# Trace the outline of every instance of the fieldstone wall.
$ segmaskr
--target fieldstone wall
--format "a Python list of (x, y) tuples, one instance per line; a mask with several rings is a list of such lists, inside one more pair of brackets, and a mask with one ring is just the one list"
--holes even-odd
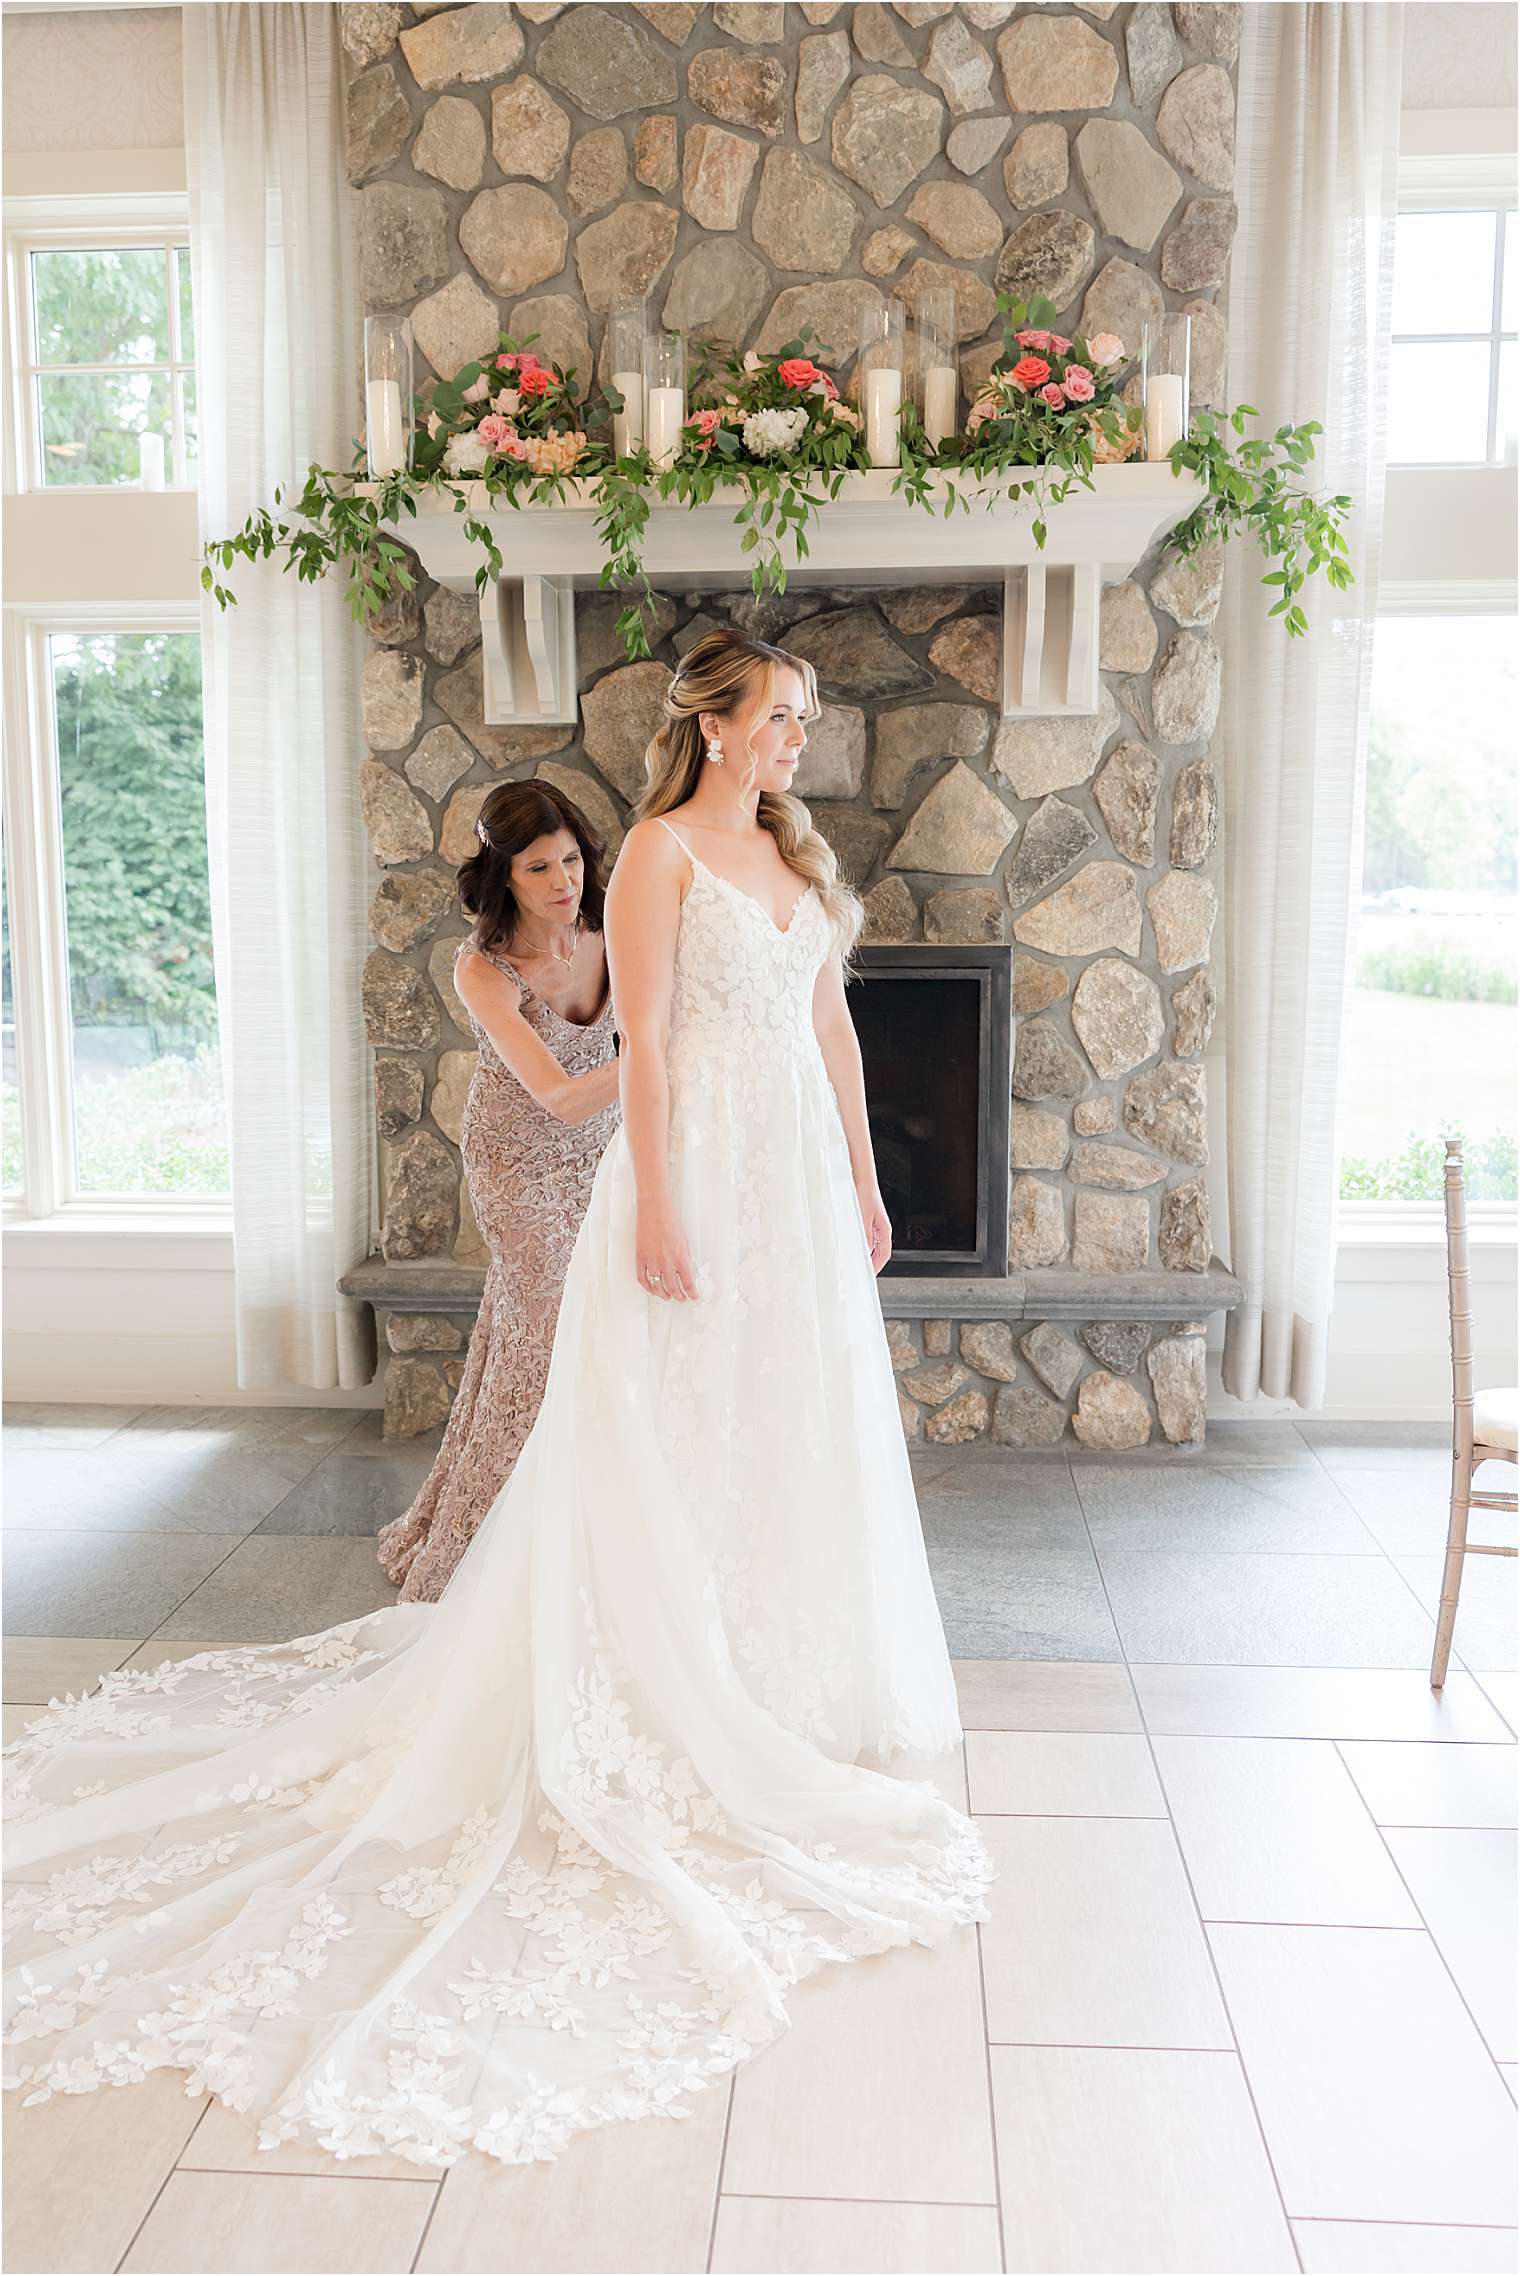
[[(770, 351), (808, 322), (847, 386), (862, 303), (956, 285), (966, 403), (1000, 348), (993, 293), (1046, 294), (1072, 326), (1138, 343), (1141, 322), (1171, 307), (1194, 314), (1194, 402), (1223, 400), (1238, 7), (1224, 4), (1049, 7), (901, 0), (895, 5), (491, 5), (346, 7), (350, 166), (359, 193), (365, 307), (411, 314), (423, 380), (493, 346), (499, 327), (539, 335), (539, 352), (605, 380), (605, 316), (616, 293), (644, 288), (663, 323)], [(996, 588), (663, 595), (656, 661), (624, 661), (607, 598), (578, 602), (581, 728), (487, 728), (473, 601), (427, 586), (377, 624), (364, 687), (364, 797), (378, 877), (364, 990), (384, 1154), (384, 1256), (479, 1258), (456, 1143), (474, 1054), (448, 975), (459, 936), (452, 879), (483, 797), (502, 776), (543, 774), (563, 786), (618, 848), (669, 665), (710, 624), (728, 617), (813, 659), (827, 704), (797, 786), (867, 900), (868, 942), (1014, 942), (1012, 1262), (1100, 1275), (1202, 1271), (1211, 1259), (1203, 1057), (1211, 1030), (1217, 784), (1209, 747), (1220, 699), (1218, 554), (1164, 567), (1153, 557), (1104, 598), (1097, 719), (1002, 722), (997, 713), (1001, 594)], [(907, 1432), (932, 1439), (1123, 1445), (1203, 1436), (1203, 1327), (1097, 1320), (1085, 1326), (892, 1321)], [(445, 1410), (457, 1372), (458, 1324), (392, 1318), (395, 1427), (424, 1427)]]

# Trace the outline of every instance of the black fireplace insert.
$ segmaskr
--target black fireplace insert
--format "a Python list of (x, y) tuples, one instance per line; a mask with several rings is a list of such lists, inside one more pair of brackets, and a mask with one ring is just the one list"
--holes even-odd
[(882, 1276), (1004, 1277), (1007, 1273), (1012, 1022), (1010, 947), (904, 945), (863, 948), (856, 953), (860, 975), (846, 990), (863, 1061), (868, 1118), (881, 1190), (893, 1227), (893, 1254)]

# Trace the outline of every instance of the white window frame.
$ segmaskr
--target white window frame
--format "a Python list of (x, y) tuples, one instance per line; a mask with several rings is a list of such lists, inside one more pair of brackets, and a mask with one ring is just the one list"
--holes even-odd
[(230, 1197), (80, 1193), (75, 1160), (72, 1035), (60, 793), (49, 639), (60, 634), (201, 632), (199, 605), (189, 600), (140, 604), (82, 603), (7, 607), (4, 613), (5, 710), (4, 773), (11, 957), (24, 1166), (22, 1192), (4, 1197), (7, 1227), (40, 1226), (84, 1232), (136, 1232), (155, 1240), (166, 1231), (224, 1231), (230, 1224)]
[(1520, 228), (1517, 206), (1516, 162), (1514, 152), (1453, 152), (1436, 155), (1401, 153), (1398, 174), (1398, 214), (1492, 212), (1496, 217), (1495, 264), (1489, 328), (1479, 333), (1394, 334), (1395, 343), (1454, 345), (1488, 343), (1490, 350), (1486, 457), (1473, 460), (1389, 460), (1390, 471), (1472, 472), (1502, 468), (1507, 462), (1497, 456), (1500, 343), (1516, 341), (1517, 333), (1502, 331), (1502, 289), (1507, 238)]
[[(1507, 228), (1517, 228), (1517, 163), (1510, 114), (1431, 114), (1415, 121), (1414, 138), (1437, 146), (1400, 151), (1397, 206), (1401, 213), (1507, 209)], [(1469, 552), (1475, 514), (1488, 524), (1493, 541), (1475, 548), (1490, 566), (1511, 560), (1516, 470), (1499, 460), (1461, 464), (1390, 463), (1386, 477), (1390, 502), (1407, 482), (1407, 502), (1417, 499), (1448, 526), (1432, 531), (1436, 557), (1451, 560)], [(1513, 575), (1382, 578), (1376, 612), (1383, 615), (1515, 615), (1520, 590)], [(1337, 1199), (1337, 1245), (1431, 1247), (1445, 1243), (1444, 1202)], [(1516, 1236), (1515, 1203), (1470, 1201), (1466, 1213), (1474, 1246), (1512, 1246)], [(1431, 476), (1455, 477), (1451, 499), (1430, 498)], [(1470, 148), (1464, 138), (1473, 133), (1489, 143), (1508, 141), (1505, 147)], [(1496, 276), (1502, 277), (1503, 239), (1497, 247)], [(1497, 356), (1491, 370), (1491, 393), (1497, 382)]]
[[(88, 196), (17, 196), (4, 199), (7, 384), (5, 395), (6, 490), (14, 494), (90, 496), (132, 494), (133, 484), (47, 484), (42, 475), (38, 371), (148, 370), (166, 373), (171, 379), (172, 463), (166, 474), (165, 489), (194, 490), (194, 482), (184, 480), (185, 446), (178, 375), (196, 376), (195, 358), (180, 353), (178, 291), (173, 289), (173, 252), (189, 248), (188, 196), (175, 192), (137, 192)], [(34, 252), (116, 249), (162, 249), (168, 270), (171, 359), (165, 364), (66, 367), (35, 364), (30, 258)]]

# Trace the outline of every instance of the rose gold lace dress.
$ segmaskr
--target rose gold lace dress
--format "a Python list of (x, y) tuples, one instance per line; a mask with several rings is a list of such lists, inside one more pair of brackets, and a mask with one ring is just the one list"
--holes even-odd
[[(377, 1535), (379, 1561), (406, 1601), (436, 1601), (501, 1488), (532, 1427), (542, 1400), (567, 1266), (588, 1204), (594, 1173), (621, 1119), (617, 1103), (577, 1126), (552, 1116), (503, 1064), (484, 1029), (471, 1017), (480, 1051), (462, 1122), (461, 1146), (474, 1211), (491, 1258), (458, 1392), (436, 1460), (412, 1506)], [(611, 1057), (615, 1048), (611, 991), (593, 1021), (577, 1025), (551, 1008), (499, 953), (483, 952), (521, 990), (521, 1013), (568, 1073), (586, 1073)]]

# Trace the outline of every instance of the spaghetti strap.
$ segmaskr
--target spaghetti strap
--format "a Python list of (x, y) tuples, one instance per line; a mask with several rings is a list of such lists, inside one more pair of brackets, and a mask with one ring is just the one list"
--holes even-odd
[(686, 852), (689, 860), (696, 867), (696, 858), (682, 836), (674, 827), (662, 817), (655, 817), (661, 826), (665, 828), (682, 850)]

